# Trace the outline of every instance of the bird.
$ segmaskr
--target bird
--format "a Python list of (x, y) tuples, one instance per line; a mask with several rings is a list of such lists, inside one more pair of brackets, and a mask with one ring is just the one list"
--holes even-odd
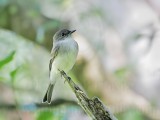
[(63, 72), (67, 73), (73, 68), (74, 64), (75, 64), (79, 49), (78, 44), (73, 38), (72, 35), (76, 30), (73, 30), (64, 29), (57, 31), (53, 37), (53, 46), (51, 52), (51, 57), (49, 63), (49, 77), (50, 81), (49, 85), (42, 102), (45, 103), (47, 102), (49, 104), (51, 103), (52, 95), (53, 90), (57, 80), (61, 78), (60, 71), (65, 71)]

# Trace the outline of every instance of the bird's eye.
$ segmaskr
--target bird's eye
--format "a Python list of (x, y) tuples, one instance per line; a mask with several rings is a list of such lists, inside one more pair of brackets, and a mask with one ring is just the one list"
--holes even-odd
[(62, 32), (62, 36), (65, 36), (64, 32), (63, 34)]

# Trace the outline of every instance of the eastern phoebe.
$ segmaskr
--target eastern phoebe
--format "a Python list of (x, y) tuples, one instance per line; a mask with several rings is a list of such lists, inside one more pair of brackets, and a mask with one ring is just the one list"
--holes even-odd
[(55, 33), (55, 35), (53, 37), (53, 46), (51, 52), (51, 57), (49, 65), (49, 73), (50, 83), (48, 87), (47, 91), (43, 99), (43, 102), (47, 102), (49, 104), (51, 103), (52, 93), (53, 89), (57, 79), (59, 79), (61, 76), (59, 71), (62, 70), (67, 73), (68, 72), (71, 70), (76, 61), (76, 59), (78, 52), (78, 45), (76, 41), (72, 38), (71, 34), (75, 32), (76, 30), (71, 31), (66, 29), (63, 29)]

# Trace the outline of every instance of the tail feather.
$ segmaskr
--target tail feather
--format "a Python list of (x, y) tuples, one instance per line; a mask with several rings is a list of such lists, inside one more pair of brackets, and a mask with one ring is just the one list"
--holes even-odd
[(52, 94), (55, 83), (53, 84), (50, 83), (48, 87), (47, 91), (44, 97), (42, 102), (45, 103), (46, 101), (49, 105), (51, 102)]

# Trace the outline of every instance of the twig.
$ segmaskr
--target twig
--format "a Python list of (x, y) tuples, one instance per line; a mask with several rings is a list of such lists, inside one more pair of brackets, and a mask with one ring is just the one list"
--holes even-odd
[(88, 97), (79, 87), (79, 86), (74, 83), (69, 76), (68, 77), (64, 71), (60, 71), (61, 74), (68, 83), (72, 89), (76, 96), (78, 100), (79, 104), (88, 115), (94, 120), (116, 120), (118, 119), (114, 117), (114, 116), (109, 110), (99, 99), (100, 98), (95, 97), (91, 99), (89, 98)]

